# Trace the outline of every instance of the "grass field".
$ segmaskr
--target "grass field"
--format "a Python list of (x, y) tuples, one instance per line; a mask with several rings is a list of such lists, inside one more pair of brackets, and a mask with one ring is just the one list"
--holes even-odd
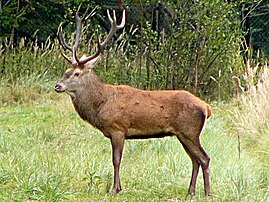
[[(169, 138), (146, 140), (131, 140), (126, 142), (121, 170), (121, 178), (123, 190), (120, 194), (113, 196), (109, 194), (112, 185), (113, 169), (111, 158), (111, 148), (109, 139), (105, 138), (101, 133), (80, 119), (74, 110), (68, 95), (58, 95), (53, 92), (39, 93), (41, 92), (31, 93), (32, 102), (26, 102), (27, 98), (23, 97), (21, 102), (14, 100), (14, 104), (1, 104), (0, 111), (0, 201), (186, 201), (251, 201), (264, 202), (269, 201), (269, 165), (267, 160), (269, 153), (260, 155), (259, 146), (252, 147), (248, 139), (238, 134), (244, 134), (243, 127), (236, 129), (234, 123), (241, 112), (237, 111), (233, 117), (233, 108), (226, 104), (212, 104), (214, 115), (208, 122), (201, 138), (202, 145), (211, 157), (211, 175), (212, 197), (204, 198), (202, 174), (199, 174), (196, 195), (186, 198), (191, 174), (191, 161), (176, 138)], [(10, 95), (3, 97), (9, 92), (2, 89), (2, 103), (15, 98)], [(22, 88), (18, 91), (22, 93), (26, 90)], [(263, 138), (268, 141), (268, 135)]]

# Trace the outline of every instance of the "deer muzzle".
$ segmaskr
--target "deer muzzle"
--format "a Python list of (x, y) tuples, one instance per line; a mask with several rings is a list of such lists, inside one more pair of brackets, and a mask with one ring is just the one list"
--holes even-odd
[(55, 88), (54, 88), (57, 93), (61, 93), (65, 91), (65, 89), (63, 85), (59, 83), (58, 82), (55, 86)]

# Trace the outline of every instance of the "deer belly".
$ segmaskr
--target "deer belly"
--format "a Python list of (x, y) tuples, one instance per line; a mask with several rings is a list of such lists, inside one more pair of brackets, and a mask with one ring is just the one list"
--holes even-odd
[(131, 128), (127, 130), (126, 139), (141, 139), (158, 138), (162, 138), (167, 136), (171, 136), (176, 135), (171, 131), (173, 131), (172, 128), (164, 129), (155, 129), (143, 130)]

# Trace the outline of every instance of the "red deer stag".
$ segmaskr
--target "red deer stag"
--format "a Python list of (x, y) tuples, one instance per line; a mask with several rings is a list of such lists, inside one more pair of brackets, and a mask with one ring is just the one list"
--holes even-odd
[(138, 89), (125, 85), (110, 85), (101, 81), (92, 68), (98, 59), (104, 47), (110, 40), (116, 31), (124, 27), (125, 23), (125, 10), (123, 11), (121, 24), (117, 26), (115, 13), (114, 9), (112, 18), (108, 10), (107, 13), (111, 26), (110, 31), (103, 43), (97, 40), (98, 50), (92, 55), (87, 57), (84, 55), (80, 58), (77, 57), (77, 50), (82, 29), (82, 22), (88, 18), (85, 13), (81, 19), (78, 14), (80, 6), (76, 14), (77, 27), (75, 41), (71, 48), (64, 40), (61, 26), (59, 30), (59, 38), (62, 46), (72, 52), (72, 60), (63, 54), (65, 58), (71, 63), (71, 67), (66, 71), (61, 80), (59, 80), (55, 87), (55, 91), (59, 93), (65, 92), (70, 95), (75, 109), (81, 118), (102, 132), (105, 136), (111, 140), (114, 171), (114, 181), (112, 191), (114, 195), (122, 190), (121, 186), (119, 173), (125, 139), (136, 139), (159, 138), (167, 136), (176, 136), (183, 146), (192, 161), (192, 175), (189, 188), (189, 194), (193, 195), (195, 192), (196, 181), (200, 165), (203, 172), (205, 195), (210, 195), (209, 166), (210, 158), (200, 144), (200, 134), (205, 124), (206, 120), (211, 114), (211, 109), (209, 105), (189, 92), (182, 90), (147, 91)]

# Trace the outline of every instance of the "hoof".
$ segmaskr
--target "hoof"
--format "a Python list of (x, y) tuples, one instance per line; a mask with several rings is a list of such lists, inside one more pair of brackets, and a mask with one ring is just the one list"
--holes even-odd
[(195, 191), (189, 191), (188, 194), (188, 196), (194, 196), (195, 195)]
[(188, 193), (185, 198), (185, 202), (192, 201), (193, 200), (193, 196), (196, 195), (194, 193), (190, 194), (192, 193)]
[(122, 189), (121, 188), (117, 189), (119, 188), (113, 188), (111, 192), (112, 195), (116, 195), (118, 193), (122, 191)]

